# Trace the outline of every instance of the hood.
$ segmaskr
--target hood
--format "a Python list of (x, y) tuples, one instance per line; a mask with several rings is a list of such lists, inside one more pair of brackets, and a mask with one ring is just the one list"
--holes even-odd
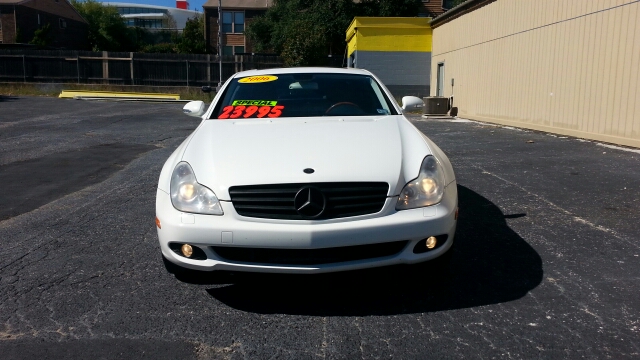
[[(401, 177), (402, 163), (402, 142), (398, 124), (398, 116), (385, 116), (377, 118), (366, 117), (334, 118), (300, 118), (224, 120), (205, 120), (195, 132), (184, 153), (183, 160), (191, 164), (198, 182), (212, 189), (221, 200), (229, 200), (228, 190), (230, 186), (263, 184), (329, 182), (366, 181), (385, 182), (389, 184), (390, 194), (394, 192)], [(302, 171), (308, 168), (315, 170), (311, 175)]]

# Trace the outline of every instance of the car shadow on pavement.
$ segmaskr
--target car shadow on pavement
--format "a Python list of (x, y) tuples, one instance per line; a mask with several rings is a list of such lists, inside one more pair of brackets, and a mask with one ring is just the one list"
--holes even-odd
[(18, 100), (18, 97), (3, 95), (0, 94), (0, 102), (5, 101), (14, 101)]
[[(213, 286), (206, 290), (212, 297), (233, 308), (249, 312), (268, 314), (274, 313), (322, 316), (349, 316), (386, 315), (429, 312), (472, 307), (505, 302), (520, 298), (540, 284), (543, 275), (542, 262), (538, 253), (507, 225), (505, 218), (517, 218), (527, 215), (519, 214), (512, 216), (503, 214), (497, 206), (475, 192), (463, 186), (458, 186), (460, 213), (449, 274), (436, 273), (429, 265), (409, 266), (394, 266), (375, 269), (316, 275), (240, 274), (215, 274), (207, 282)], [(200, 279), (197, 283), (206, 284), (207, 280)]]

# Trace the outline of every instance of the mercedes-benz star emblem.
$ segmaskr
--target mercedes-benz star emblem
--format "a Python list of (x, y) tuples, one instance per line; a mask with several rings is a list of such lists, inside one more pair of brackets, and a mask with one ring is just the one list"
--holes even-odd
[(299, 215), (305, 218), (317, 218), (324, 212), (326, 204), (326, 199), (323, 193), (318, 188), (312, 187), (302, 187), (297, 193), (294, 199), (295, 208)]

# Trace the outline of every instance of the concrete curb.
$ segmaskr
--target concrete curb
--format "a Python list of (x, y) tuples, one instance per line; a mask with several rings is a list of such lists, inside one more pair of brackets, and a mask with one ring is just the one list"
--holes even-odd
[(425, 114), (421, 115), (421, 118), (425, 119), (442, 120), (447, 120), (456, 119), (456, 117), (445, 115), (428, 115)]
[(128, 102), (157, 102), (162, 103), (171, 102), (175, 102), (184, 103), (192, 101), (190, 100), (180, 100), (168, 99), (146, 98), (124, 98), (104, 97), (100, 97), (78, 96), (74, 96), (73, 99), (78, 100), (96, 100), (105, 101)]
[(74, 98), (78, 97), (89, 98), (115, 98), (138, 99), (155, 99), (176, 100), (180, 100), (180, 94), (147, 93), (125, 92), (96, 91), (77, 90), (62, 90), (58, 98)]

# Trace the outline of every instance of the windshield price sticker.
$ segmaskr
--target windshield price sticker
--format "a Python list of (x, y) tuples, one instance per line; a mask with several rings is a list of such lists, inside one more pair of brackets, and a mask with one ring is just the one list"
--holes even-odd
[(262, 75), (260, 76), (256, 76), (246, 77), (239, 80), (238, 83), (261, 83), (274, 81), (278, 79), (278, 77), (277, 76), (267, 75)]
[(261, 106), (275, 106), (277, 105), (277, 101), (259, 100), (234, 100), (231, 105), (235, 106), (242, 105), (248, 106), (252, 105)]
[(218, 117), (218, 119), (226, 119), (247, 118), (254, 117), (261, 118), (265, 117), (274, 118), (281, 117), (284, 106), (280, 105), (271, 107), (272, 106), (258, 106), (254, 105), (248, 106), (240, 105), (236, 106), (230, 105), (232, 106), (224, 106), (222, 113)]

